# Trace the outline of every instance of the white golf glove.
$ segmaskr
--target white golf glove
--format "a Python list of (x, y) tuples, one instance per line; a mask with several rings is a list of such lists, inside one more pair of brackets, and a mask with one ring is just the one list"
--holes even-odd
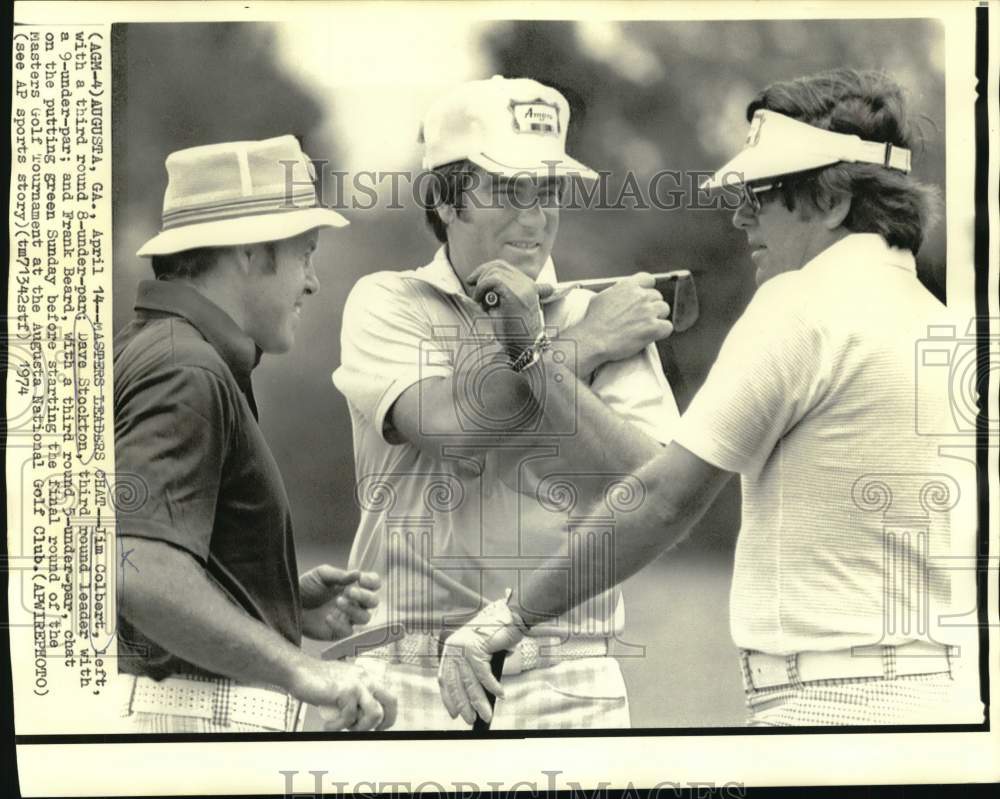
[(507, 603), (510, 593), (508, 589), (507, 596), (488, 605), (472, 619), (448, 638), (442, 651), (438, 675), (438, 681), (443, 701), (451, 717), (461, 716), (467, 724), (474, 724), (477, 713), (486, 723), (491, 721), (492, 711), (484, 689), (499, 697), (504, 695), (502, 684), (491, 674), (490, 662), (492, 655), (500, 650), (512, 650), (527, 632), (524, 622), (511, 611)]

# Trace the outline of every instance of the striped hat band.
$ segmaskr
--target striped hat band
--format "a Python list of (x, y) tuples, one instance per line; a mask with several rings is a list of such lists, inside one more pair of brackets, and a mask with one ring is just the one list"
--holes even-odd
[(267, 214), (292, 212), (306, 208), (315, 208), (318, 204), (315, 189), (298, 190), (290, 195), (280, 193), (262, 197), (250, 198), (240, 198), (221, 203), (213, 203), (173, 210), (163, 214), (162, 221), (163, 231), (181, 226), (232, 218)]

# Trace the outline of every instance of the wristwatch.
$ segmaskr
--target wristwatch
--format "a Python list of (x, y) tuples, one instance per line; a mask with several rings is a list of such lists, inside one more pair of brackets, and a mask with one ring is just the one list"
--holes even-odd
[(520, 373), (531, 367), (541, 359), (542, 353), (550, 349), (553, 345), (543, 329), (531, 345), (525, 348), (512, 362), (510, 368), (516, 373)]

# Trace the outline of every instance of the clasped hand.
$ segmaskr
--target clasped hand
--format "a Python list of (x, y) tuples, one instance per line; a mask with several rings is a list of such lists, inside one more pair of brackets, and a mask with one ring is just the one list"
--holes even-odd
[(655, 287), (655, 280), (649, 273), (641, 272), (630, 276), (594, 296), (583, 319), (563, 332), (561, 338), (575, 340), (581, 368), (577, 371), (581, 376), (592, 371), (604, 363), (626, 359), (643, 350), (649, 343), (668, 337), (673, 331), (673, 324), (666, 318), (670, 312), (670, 306)]
[(481, 304), (488, 291), (494, 291), (500, 296), (500, 305), (485, 311), (493, 324), (494, 336), (514, 356), (535, 341), (544, 328), (544, 324), (539, 301), (552, 293), (553, 287), (546, 284), (537, 284), (531, 277), (505, 261), (493, 260), (481, 265), (468, 276), (467, 282), (473, 288), (472, 299)]

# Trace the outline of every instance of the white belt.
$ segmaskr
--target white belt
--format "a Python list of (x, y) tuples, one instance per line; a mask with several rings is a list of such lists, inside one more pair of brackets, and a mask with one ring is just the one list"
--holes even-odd
[(224, 726), (234, 722), (253, 725), (281, 731), (295, 731), (302, 704), (282, 689), (263, 686), (251, 686), (237, 683), (228, 678), (218, 677), (173, 676), (157, 681), (148, 677), (122, 674), (120, 679), (134, 681), (130, 687), (126, 682), (127, 700), (126, 713), (140, 712), (199, 718)]
[(777, 655), (741, 650), (745, 681), (748, 689), (759, 689), (824, 680), (877, 678), (892, 679), (902, 676), (951, 672), (951, 651), (947, 646), (917, 641), (897, 646), (866, 646), (834, 651), (808, 651), (786, 655)]
[[(555, 637), (525, 637), (505, 659), (503, 675), (508, 676), (537, 668), (546, 668), (564, 660), (591, 657), (603, 657), (608, 655), (608, 639), (603, 637), (573, 637), (566, 639)], [(362, 657), (373, 657), (393, 663), (416, 665), (437, 669), (440, 655), (440, 638), (427, 634), (411, 634), (399, 641), (363, 652)]]

